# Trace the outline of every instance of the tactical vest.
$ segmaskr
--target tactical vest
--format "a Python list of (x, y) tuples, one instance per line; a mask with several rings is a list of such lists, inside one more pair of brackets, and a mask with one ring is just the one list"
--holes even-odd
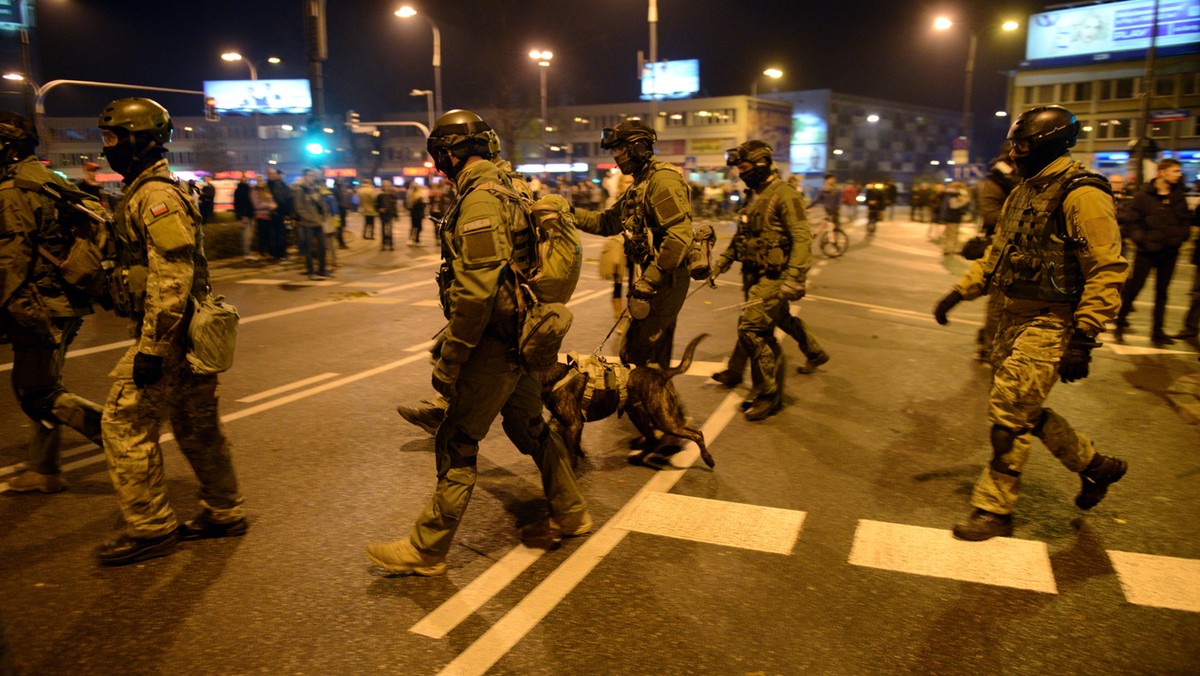
[[(149, 267), (146, 233), (135, 229), (131, 221), (130, 204), (134, 195), (144, 184), (155, 181), (168, 183), (180, 193), (180, 199), (193, 223), (201, 223), (203, 219), (195, 203), (171, 177), (146, 172), (134, 180), (127, 189), (124, 197), (115, 210), (114, 236), (116, 240), (117, 260), (113, 273), (111, 289), (114, 311), (118, 316), (129, 317), (143, 314)], [(195, 298), (203, 297), (207, 284), (207, 261), (203, 253), (201, 228), (196, 227), (193, 254), (193, 286), (191, 295)]]
[(792, 244), (790, 234), (777, 214), (781, 199), (786, 199), (789, 185), (775, 177), (761, 193), (752, 193), (748, 203), (739, 213), (735, 243), (735, 253), (742, 264), (770, 273), (776, 273), (785, 269), (789, 260)]
[(1010, 194), (998, 232), (1001, 239), (994, 244), (989, 269), (984, 274), (1010, 298), (1061, 303), (1075, 303), (1081, 298), (1085, 281), (1078, 258), (1078, 251), (1087, 247), (1087, 239), (1071, 237), (1068, 233), (1062, 203), (1072, 190), (1087, 185), (1098, 187), (1108, 192), (1108, 182), (1101, 176), (1091, 172), (1076, 162), (1041, 190), (1023, 183)]
[(660, 227), (653, 215), (653, 210), (649, 205), (649, 186), (654, 176), (661, 171), (668, 171), (679, 177), (678, 171), (669, 163), (653, 161), (647, 170), (646, 179), (630, 185), (620, 197), (620, 216), (625, 232), (625, 251), (628, 259), (644, 269), (655, 260), (658, 247), (665, 238), (666, 230)]

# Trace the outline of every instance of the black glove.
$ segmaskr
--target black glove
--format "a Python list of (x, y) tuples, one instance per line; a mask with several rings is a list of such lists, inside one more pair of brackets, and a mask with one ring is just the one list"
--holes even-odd
[(1101, 344), (1082, 332), (1074, 332), (1060, 361), (1059, 368), (1060, 379), (1064, 384), (1084, 379), (1088, 376), (1091, 350)]
[(135, 354), (133, 365), (133, 373), (132, 377), (135, 384), (139, 389), (144, 389), (160, 381), (163, 376), (163, 357), (139, 352)]
[(791, 278), (784, 280), (780, 288), (780, 298), (786, 301), (791, 301), (798, 300), (804, 297), (806, 290), (804, 282)]
[(439, 358), (432, 372), (432, 385), (437, 392), (444, 397), (449, 398), (452, 396), (455, 384), (459, 374), (460, 368), (460, 364), (450, 364), (444, 359)]
[(934, 316), (938, 324), (943, 326), (949, 324), (948, 320), (947, 313), (955, 306), (963, 300), (961, 293), (955, 290), (944, 297), (937, 305), (934, 310)]
[(631, 290), (631, 297), (642, 300), (650, 300), (655, 296), (656, 290), (653, 285), (648, 282), (644, 276), (635, 281)]

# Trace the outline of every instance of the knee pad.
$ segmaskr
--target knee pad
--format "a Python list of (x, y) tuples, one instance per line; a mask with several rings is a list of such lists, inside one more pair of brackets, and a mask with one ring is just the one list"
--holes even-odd
[(30, 418), (36, 421), (46, 423), (62, 423), (54, 413), (54, 402), (61, 393), (65, 391), (61, 388), (49, 389), (26, 390), (18, 389), (16, 393), (21, 410)]
[(993, 457), (997, 459), (1011, 451), (1016, 436), (1016, 432), (1010, 428), (996, 424), (992, 426), (990, 436), (993, 453)]
[[(473, 438), (461, 430), (456, 430), (453, 436), (453, 441), (450, 465), (450, 468), (460, 468), (475, 467), (477, 463), (477, 457), (478, 441)], [(474, 449), (469, 455), (460, 453), (457, 450), (465, 447)]]

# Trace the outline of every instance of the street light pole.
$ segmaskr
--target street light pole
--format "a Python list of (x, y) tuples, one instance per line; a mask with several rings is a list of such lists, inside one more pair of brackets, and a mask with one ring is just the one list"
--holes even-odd
[[(436, 103), (436, 111), (439, 115), (443, 110), (441, 78), (441, 42), (440, 31), (434, 21), (423, 13), (419, 15), (428, 22), (432, 31), (433, 46), (432, 65), (434, 73), (434, 96)], [(396, 16), (405, 19), (415, 16), (419, 14), (413, 7), (406, 5), (393, 12)]]
[[(228, 61), (241, 61), (245, 63), (249, 70), (251, 82), (257, 82), (258, 78), (258, 73), (255, 64), (249, 59), (237, 52), (227, 52), (220, 55), (222, 59)], [(261, 168), (263, 164), (260, 133), (260, 118), (257, 104), (254, 108), (255, 142), (256, 168)], [(269, 57), (268, 62), (273, 64), (277, 64), (281, 61), (276, 57)], [(252, 91), (252, 96), (258, 92)], [(270, 100), (266, 103), (270, 106)]]
[(414, 88), (410, 93), (411, 96), (425, 96), (427, 101), (428, 120), (429, 128), (433, 128), (435, 121), (434, 111), (433, 92), (432, 90), (423, 90)]
[[(972, 116), (971, 104), (973, 88), (973, 79), (978, 41), (978, 32), (973, 28), (963, 26), (968, 33), (969, 39), (967, 59), (965, 69), (964, 94), (962, 117), (960, 123), (960, 137), (965, 145), (965, 162), (970, 163), (970, 140), (972, 132)], [(955, 22), (945, 17), (937, 17), (933, 23), (934, 30), (945, 31), (954, 26)], [(1000, 25), (1003, 31), (1013, 31), (1020, 27), (1017, 22), (1009, 20)]]

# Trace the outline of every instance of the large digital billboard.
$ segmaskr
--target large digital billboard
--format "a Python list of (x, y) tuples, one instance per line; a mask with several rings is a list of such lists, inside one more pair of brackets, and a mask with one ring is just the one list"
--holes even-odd
[(214, 98), (217, 112), (225, 114), (310, 114), (312, 107), (312, 99), (308, 79), (268, 79), (266, 80), (229, 80), (204, 82), (204, 94), (206, 98)]
[[(1026, 56), (1029, 62), (1045, 62), (1049, 61), (1076, 62), (1140, 57), (1150, 47), (1154, 20), (1155, 0), (1128, 0), (1124, 1), (1068, 8), (1031, 15), (1029, 23)], [(1154, 44), (1163, 54), (1189, 53), (1200, 48), (1200, 0), (1158, 0), (1158, 29)]]
[(699, 69), (699, 59), (664, 61), (648, 63), (644, 66), (641, 83), (641, 100), (671, 98), (685, 98), (698, 92), (700, 88)]

